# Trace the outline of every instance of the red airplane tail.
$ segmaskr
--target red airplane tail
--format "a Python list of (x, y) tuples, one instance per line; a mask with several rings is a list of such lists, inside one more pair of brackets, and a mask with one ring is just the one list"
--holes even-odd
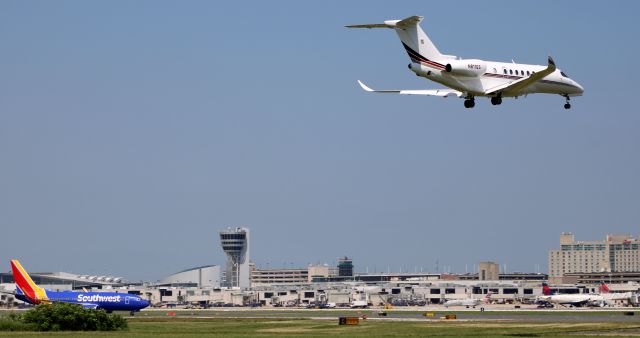
[(599, 289), (600, 293), (609, 293), (610, 291), (610, 290), (607, 284), (603, 282), (600, 283)]
[(551, 295), (551, 290), (547, 283), (544, 283), (542, 284), (543, 288), (543, 295), (547, 296)]
[(489, 291), (484, 298), (483, 302), (484, 304), (488, 304), (490, 303), (491, 295), (494, 294), (490, 291)]

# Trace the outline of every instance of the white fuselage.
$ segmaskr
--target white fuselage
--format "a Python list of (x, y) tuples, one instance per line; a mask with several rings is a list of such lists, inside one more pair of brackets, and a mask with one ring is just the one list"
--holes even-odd
[[(529, 76), (534, 72), (539, 72), (544, 70), (547, 66), (523, 64), (495, 62), (478, 60), (443, 60), (439, 61), (412, 63), (409, 68), (418, 75), (453, 89), (476, 96), (483, 96), (492, 89)], [(507, 91), (502, 93), (502, 97), (514, 97), (537, 93), (558, 94), (572, 96), (582, 95), (583, 89), (577, 82), (563, 75), (560, 69), (556, 70), (542, 79), (520, 91), (512, 92)], [(461, 64), (475, 72), (470, 71), (463, 74), (448, 72), (443, 67), (452, 61)]]
[(443, 305), (446, 307), (455, 306), (459, 306), (474, 307), (478, 305), (482, 304), (483, 301), (480, 299), (466, 298), (468, 299), (458, 299), (450, 300), (446, 301)]
[(548, 295), (539, 297), (539, 301), (545, 301), (551, 303), (559, 304), (576, 305), (587, 304), (588, 302), (596, 300), (595, 295), (583, 294), (561, 294), (559, 295)]

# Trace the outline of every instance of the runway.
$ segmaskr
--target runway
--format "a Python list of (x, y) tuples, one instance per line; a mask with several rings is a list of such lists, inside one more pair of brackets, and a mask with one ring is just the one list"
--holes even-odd
[(334, 320), (344, 316), (358, 317), (376, 321), (420, 321), (424, 322), (445, 321), (453, 321), (442, 319), (447, 315), (456, 315), (455, 321), (483, 321), (532, 323), (551, 322), (581, 323), (588, 322), (640, 322), (640, 308), (626, 308), (592, 309), (588, 308), (560, 309), (545, 309), (525, 308), (516, 309), (512, 306), (488, 306), (485, 310), (464, 308), (458, 309), (439, 307), (407, 307), (388, 309), (379, 308), (367, 309), (310, 309), (254, 308), (202, 309), (154, 309), (144, 310), (135, 317), (163, 317), (168, 316), (186, 318), (218, 318), (295, 319)]

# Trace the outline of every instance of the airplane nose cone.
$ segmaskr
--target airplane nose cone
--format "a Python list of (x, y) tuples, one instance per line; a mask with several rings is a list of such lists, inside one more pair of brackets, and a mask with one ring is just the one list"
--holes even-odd
[(576, 87), (576, 89), (579, 94), (583, 94), (584, 92), (584, 88), (578, 83), (574, 81), (574, 83)]

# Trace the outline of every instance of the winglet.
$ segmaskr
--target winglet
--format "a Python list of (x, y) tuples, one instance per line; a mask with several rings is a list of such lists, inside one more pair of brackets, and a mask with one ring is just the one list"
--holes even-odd
[(364, 90), (368, 92), (374, 92), (374, 90), (367, 86), (362, 82), (359, 80), (357, 80), (357, 81), (362, 88)]

